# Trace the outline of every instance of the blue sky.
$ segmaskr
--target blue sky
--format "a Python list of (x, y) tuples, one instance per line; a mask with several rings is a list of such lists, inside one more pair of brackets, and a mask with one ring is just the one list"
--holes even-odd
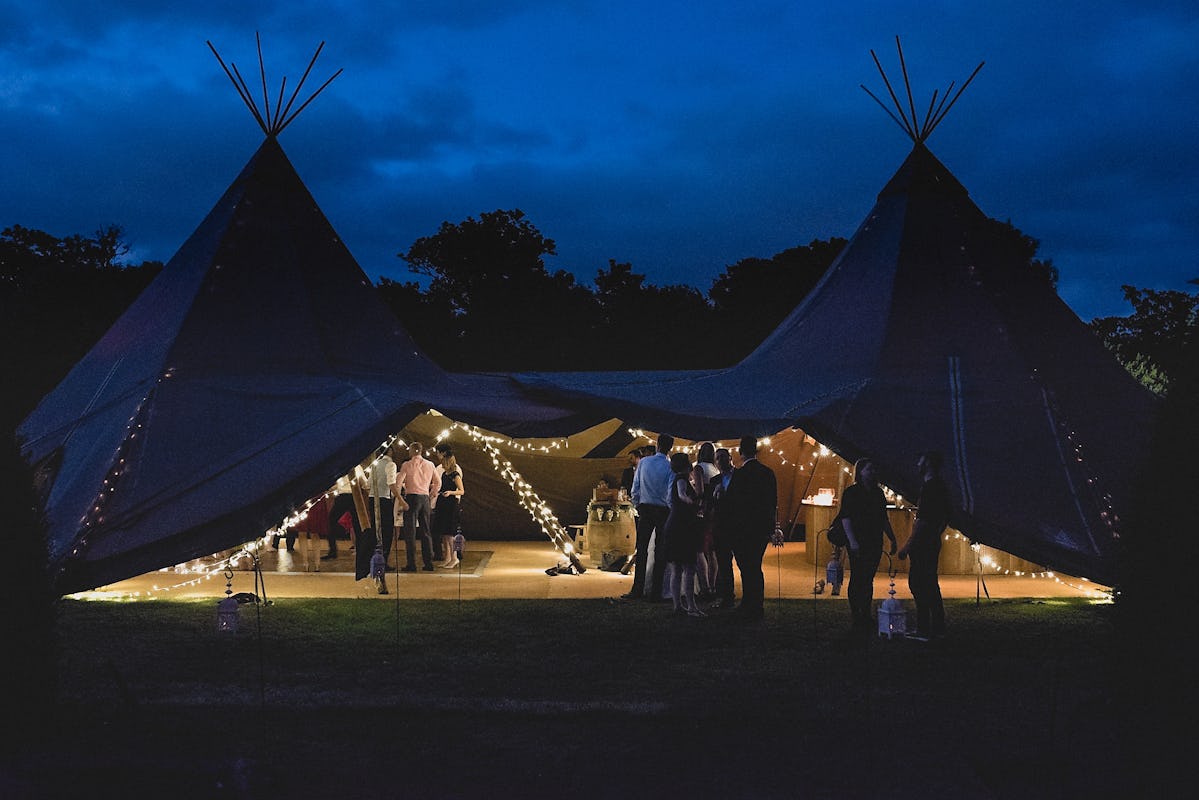
[(728, 264), (830, 236), (850, 237), (910, 148), (910, 141), (858, 86), (886, 95), (869, 53), (873, 48), (893, 79), (900, 75), (893, 37), (901, 36), (918, 108), (984, 60), (985, 67), (929, 141), (930, 148), (960, 178), (982, 210), (1035, 236), (1061, 272), (1060, 293), (1082, 319), (1129, 312), (1120, 285), (1185, 289), (1199, 274), (1199, 47), (1199, 4), (1184, 2), (680, 2), (348, 2), (0, 2), (0, 226), (18, 224), (65, 236), (119, 223), (139, 258), (169, 259), (239, 171), (263, 137), (207, 47), (207, 39), (260, 90), (254, 34), (261, 34), (272, 103), (283, 74), (293, 88), (319, 42), (327, 42), (301, 98), (341, 67), (344, 73), (279, 138), (317, 200), (370, 278), (414, 279), (396, 254), (441, 225), (497, 209), (519, 208), (559, 248), (549, 267), (571, 271), (587, 284), (610, 259), (629, 262), (655, 284), (686, 283), (705, 291)]

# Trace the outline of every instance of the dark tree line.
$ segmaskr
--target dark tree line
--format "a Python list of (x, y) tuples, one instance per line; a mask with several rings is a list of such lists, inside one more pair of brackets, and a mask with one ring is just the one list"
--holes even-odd
[[(435, 234), (420, 238), (398, 256), (428, 284), (381, 279), (376, 288), (428, 355), (452, 371), (675, 369), (707, 368), (733, 365), (758, 345), (815, 285), (846, 244), (844, 239), (815, 240), (766, 258), (748, 257), (726, 267), (705, 292), (689, 285), (653, 285), (630, 264), (610, 260), (589, 286), (565, 270), (550, 271), (545, 261), (556, 254), (555, 242), (542, 234), (520, 210), (496, 210), (456, 223), (444, 222)], [(60, 238), (44, 232), (13, 225), (0, 233), (0, 345), (10, 377), (0, 421), (10, 426), (25, 416), (117, 318), (163, 266), (158, 262), (128, 264), (120, 227)], [(1092, 327), (1130, 370), (1154, 389), (1162, 392), (1180, 363), (1183, 342), (1194, 336), (1199, 295), (1124, 288), (1134, 314), (1094, 320)], [(987, 236), (999, 264), (1024, 264), (1027, 275), (1056, 286), (1057, 268), (1035, 257), (1039, 243), (1007, 223), (995, 221)]]
[(162, 268), (161, 262), (152, 261), (132, 266), (121, 261), (129, 253), (120, 228), (113, 225), (90, 236), (74, 235), (62, 238), (16, 225), (0, 231), (0, 339), (7, 378), (0, 421), (10, 427), (25, 416), (95, 343)]
[[(713, 283), (707, 296), (691, 285), (652, 285), (629, 264), (611, 260), (588, 287), (565, 270), (549, 271), (545, 262), (557, 249), (519, 210), (498, 210), (454, 224), (445, 222), (435, 234), (418, 240), (400, 256), (428, 285), (382, 279), (376, 289), (428, 354), (449, 370), (680, 369), (731, 365), (753, 349), (808, 292), (846, 244), (844, 239), (819, 240), (766, 258), (748, 258), (731, 265)], [(12, 429), (94, 344), (162, 268), (161, 262), (126, 263), (128, 249), (117, 226), (84, 235), (61, 237), (16, 225), (0, 231), (0, 350), (11, 379), (0, 410), (0, 422)]]
[(430, 279), (425, 291), (415, 282), (399, 283), (383, 278), (379, 290), (419, 343), (436, 360), (450, 370), (606, 370), (660, 368), (684, 369), (731, 365), (749, 352), (809, 291), (845, 245), (845, 240), (816, 241), (766, 259), (747, 258), (725, 269), (706, 296), (691, 285), (652, 285), (630, 265), (613, 260), (595, 274), (594, 287), (583, 285), (570, 272), (547, 270), (544, 259), (557, 253), (554, 241), (542, 235), (519, 210), (497, 210), (456, 224), (444, 222), (436, 234), (421, 238), (400, 256), (414, 272)]

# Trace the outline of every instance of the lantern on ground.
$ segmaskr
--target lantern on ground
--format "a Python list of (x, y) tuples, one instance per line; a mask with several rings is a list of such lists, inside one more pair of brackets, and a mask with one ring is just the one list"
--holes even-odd
[(826, 585), (830, 587), (832, 596), (839, 596), (844, 580), (844, 575), (843, 552), (841, 547), (834, 547), (832, 555), (826, 567)]
[(377, 593), (382, 595), (389, 594), (386, 584), (386, 560), (381, 547), (381, 543), (376, 545), (376, 548), (370, 563), (370, 573), (376, 588)]
[(464, 551), (465, 545), (465, 538), (460, 527), (459, 526), (452, 540), (452, 548), (456, 559), (460, 561)]
[(879, 636), (885, 636), (890, 639), (897, 635), (903, 637), (906, 632), (906, 611), (902, 602), (895, 597), (894, 570), (889, 570), (891, 581), (887, 599), (882, 602), (878, 614), (878, 624)]
[(228, 567), (225, 571), (226, 583), (225, 598), (218, 602), (217, 623), (217, 632), (227, 634), (236, 634), (239, 624), (239, 603), (232, 595), (231, 583), (233, 578), (233, 571)]

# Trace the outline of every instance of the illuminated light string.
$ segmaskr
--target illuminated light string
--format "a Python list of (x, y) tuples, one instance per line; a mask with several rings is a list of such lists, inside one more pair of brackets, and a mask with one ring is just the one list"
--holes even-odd
[[(454, 422), (436, 436), (437, 443), (446, 440), (454, 430), (461, 430), (491, 458), (493, 468), (510, 487), (518, 501), (557, 548), (573, 561), (577, 560), (573, 542), (554, 513), (499, 449), (500, 444), (524, 452), (549, 452), (568, 446), (566, 442), (553, 441), (549, 445), (531, 446), (509, 438), (487, 433), (469, 424)], [(242, 561), (255, 558), (269, 540), (306, 520), (309, 512), (320, 500), (333, 498), (337, 490), (334, 486), (307, 501), (262, 535), (224, 558), (214, 553), (215, 562), (199, 559), (165, 568), (159, 571), (197, 577), (165, 586), (154, 585), (150, 591), (126, 593), (125, 599), (153, 598), (156, 592), (169, 592), (196, 586), (223, 574), (228, 568), (237, 568)], [(124, 471), (129, 443), (135, 438), (142, 425), (137, 421), (151, 395), (149, 393), (139, 405), (128, 425), (129, 434), (122, 443), (114, 462), (114, 466), (90, 514), (84, 518), (85, 532), (73, 554), (78, 554), (86, 544), (86, 537), (92, 525), (102, 522), (101, 511)], [(1068, 583), (1051, 571), (1029, 572), (1004, 568), (988, 556), (980, 556), (981, 564), (999, 574), (1048, 579), (1098, 598), (1110, 598), (1109, 591)], [(408, 445), (399, 435), (393, 435), (374, 449), (374, 457), (364, 469), (372, 469), (392, 447)], [(900, 495), (883, 486), (883, 491), (889, 502), (906, 511), (914, 510)], [(817, 458), (835, 455), (823, 445), (818, 445), (808, 466), (814, 468)], [(764, 437), (757, 442), (788, 464), (781, 452), (770, 447), (770, 437)], [(640, 429), (628, 429), (631, 435), (651, 441), (657, 437)], [(978, 553), (980, 545), (955, 532), (951, 535), (968, 543)], [(678, 448), (691, 454), (698, 449), (698, 444)], [(160, 380), (170, 377), (174, 370), (168, 370)], [(849, 475), (853, 470), (846, 465), (843, 469)], [(730, 447), (720, 442), (713, 442), (718, 447)]]
[[(763, 448), (776, 457), (785, 466), (796, 466), (801, 470), (809, 470), (815, 467), (818, 452), (820, 456), (827, 456), (832, 453), (823, 444), (813, 448), (812, 457), (806, 465), (789, 459), (785, 451), (773, 446), (771, 437), (762, 437), (757, 440), (758, 447)], [(645, 440), (649, 443), (656, 442), (657, 434), (636, 428), (627, 428), (627, 432), (635, 438)], [(697, 442), (692, 444), (676, 445), (675, 450), (692, 455), (696, 454), (702, 442)], [(722, 441), (713, 441), (712, 444), (718, 449), (723, 448), (734, 452), (740, 443), (726, 443)], [(814, 439), (805, 435), (804, 444), (818, 445)], [(846, 472), (852, 471), (847, 468)]]
[(516, 496), (519, 503), (530, 515), (555, 546), (559, 550), (578, 566), (578, 561), (573, 544), (567, 532), (554, 513), (499, 449), (497, 442), (505, 442), (504, 438), (484, 433), (476, 427), (463, 423), (455, 423), (437, 435), (437, 441), (441, 442), (448, 438), (453, 430), (461, 430), (491, 458), (493, 468), (510, 487)]
[[(806, 465), (791, 461), (786, 456), (784, 451), (773, 446), (771, 437), (762, 437), (757, 439), (757, 445), (778, 458), (783, 466), (797, 466), (799, 470), (809, 471), (814, 469), (819, 458), (833, 456), (841, 460), (835, 453), (805, 434), (803, 444), (813, 444), (812, 456)], [(904, 509), (914, 508), (898, 494), (885, 485), (880, 485), (889, 503)], [(638, 428), (630, 428), (626, 431), (635, 438), (643, 439), (651, 443), (656, 441), (658, 435)], [(674, 448), (689, 455), (697, 452), (701, 443), (695, 443), (686, 445), (679, 445)], [(727, 444), (715, 440), (714, 446), (734, 451), (739, 444)], [(841, 468), (845, 474), (852, 476), (852, 465), (844, 464)]]
[[(1110, 599), (1111, 592), (1095, 585), (1078, 585), (1065, 580), (1050, 570), (1038, 571), (1012, 570), (1002, 566), (990, 556), (981, 555), (981, 545), (956, 532), (944, 535), (947, 541), (952, 537), (966, 542), (977, 553), (984, 567), (994, 570), (993, 574), (999, 574), (1038, 579), (1049, 579), (1094, 598)], [(885, 485), (879, 484), (888, 503), (906, 512), (912, 513), (917, 509), (901, 495)], [(830, 449), (805, 435), (804, 442), (816, 445), (809, 467), (814, 467), (818, 457), (836, 456)], [(642, 429), (628, 428), (628, 433), (634, 437), (644, 439), (648, 442), (656, 441), (657, 435)], [(771, 437), (758, 438), (758, 447), (764, 447), (780, 458), (784, 465), (788, 463), (781, 452), (771, 447)], [(680, 446), (676, 449), (691, 454), (698, 450), (698, 444)], [(852, 465), (842, 465), (842, 471), (852, 477)], [(1076, 447), (1074, 451), (1079, 461), (1082, 462), (1081, 447)], [(732, 448), (726, 444), (715, 442), (716, 447)], [(1087, 483), (1095, 485), (1092, 477)], [(1104, 496), (1108, 502), (1110, 507), (1110, 496)], [(1072, 439), (1073, 433), (1069, 432), (1067, 436)]]
[(80, 519), (80, 531), (69, 557), (74, 558), (82, 557), (90, 546), (91, 536), (104, 521), (104, 510), (118, 490), (118, 485), (126, 470), (132, 450), (139, 443), (138, 434), (143, 428), (143, 419), (148, 410), (149, 402), (162, 382), (173, 376), (175, 367), (170, 367), (162, 373), (136, 407), (126, 426), (126, 433), (122, 438), (111, 461), (111, 465), (102, 483), (99, 493), (84, 516)]
[[(484, 432), (480, 429), (466, 423), (452, 422), (449, 426), (441, 431), (435, 438), (438, 443), (448, 438), (454, 430), (462, 430), (468, 433), (474, 442), (481, 443), (485, 442), (497, 447), (502, 445), (507, 450), (525, 453), (536, 453), (549, 454), (554, 451), (569, 449), (569, 438), (560, 437), (552, 440), (549, 444), (541, 445), (529, 444), (512, 438)], [(430, 410), (431, 415), (438, 413)]]
[(1030, 377), (1040, 386), (1052, 421), (1060, 435), (1064, 436), (1076, 467), (1083, 473), (1084, 481), (1092, 502), (1099, 511), (1099, 517), (1106, 527), (1112, 540), (1120, 540), (1120, 519), (1115, 510), (1113, 499), (1110, 493), (1101, 490), (1097, 476), (1091, 470), (1084, 454), (1084, 447), (1077, 434), (1067, 422), (1062, 412), (1055, 393), (1047, 387), (1038, 370), (1033, 367)]
[[(311, 508), (323, 499), (332, 498), (336, 493), (335, 485), (325, 492), (310, 499), (256, 539), (246, 543), (230, 555), (223, 557), (219, 554), (212, 554), (209, 559), (218, 559), (214, 562), (199, 559), (164, 568), (160, 572), (181, 575), (194, 574), (198, 577), (163, 586), (153, 585), (152, 589), (145, 592), (134, 592), (124, 596), (129, 599), (140, 598), (152, 599), (159, 592), (167, 592), (194, 587), (223, 574), (226, 569), (237, 569), (242, 561), (248, 559), (252, 562), (258, 552), (266, 548), (267, 542), (277, 535), (282, 536), (290, 528), (305, 521)], [(373, 468), (395, 443), (404, 444), (396, 435), (390, 437), (372, 451), (375, 455), (366, 468)], [(119, 459), (123, 465), (125, 459)]]
[(967, 542), (976, 555), (983, 566), (995, 570), (990, 574), (1053, 580), (1059, 584), (1078, 591), (1090, 598), (1112, 600), (1112, 591), (1092, 583), (1084, 578), (1079, 578), (1085, 585), (1079, 585), (1063, 579), (1052, 570), (1034, 571), (1014, 570), (1000, 565), (997, 561), (990, 556), (982, 553), (981, 549), (983, 545), (972, 541), (958, 532), (944, 534), (945, 541), (955, 538)]
[[(437, 442), (447, 439), (455, 429), (463, 431), (491, 457), (493, 467), (512, 489), (519, 503), (531, 516), (555, 546), (573, 561), (577, 561), (573, 542), (551, 509), (499, 450), (499, 444), (526, 453), (549, 453), (567, 448), (570, 444), (563, 438), (544, 445), (532, 445), (482, 431), (468, 424), (454, 422), (435, 437)], [(217, 553), (208, 557), (217, 561), (197, 560), (164, 568), (161, 572), (197, 576), (187, 580), (163, 586), (154, 585), (150, 591), (128, 593), (126, 599), (153, 598), (155, 594), (193, 587), (220, 576), (229, 568), (237, 569), (242, 561), (253, 559), (273, 537), (285, 535), (286, 531), (303, 523), (311, 510), (320, 500), (333, 498), (337, 492), (335, 485), (325, 492), (308, 500), (257, 539), (247, 543), (226, 558)], [(374, 456), (370, 462), (358, 466), (370, 471), (394, 446), (404, 447), (409, 444), (397, 434), (390, 437), (373, 450)]]

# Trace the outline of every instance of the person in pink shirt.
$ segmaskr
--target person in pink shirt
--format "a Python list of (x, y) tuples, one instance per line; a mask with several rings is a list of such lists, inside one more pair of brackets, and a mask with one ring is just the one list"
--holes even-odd
[(415, 546), (416, 528), (420, 528), (423, 571), (433, 572), (433, 547), (431, 533), (431, 513), (430, 498), (440, 487), (434, 463), (423, 456), (423, 444), (413, 441), (408, 448), (410, 458), (397, 469), (396, 488), (403, 493), (410, 510), (405, 514), (403, 528), (407, 563), (400, 571), (411, 573), (417, 571), (415, 560)]

